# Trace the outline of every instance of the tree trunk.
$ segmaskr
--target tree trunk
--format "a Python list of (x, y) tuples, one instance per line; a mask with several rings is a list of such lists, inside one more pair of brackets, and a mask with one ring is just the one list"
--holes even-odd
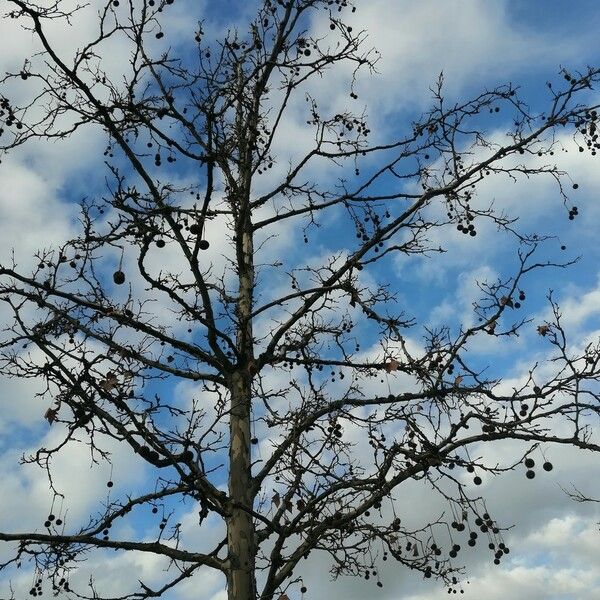
[(232, 391), (230, 421), (230, 458), (229, 491), (232, 507), (227, 523), (227, 532), (230, 567), (228, 578), (228, 600), (256, 600), (256, 588), (254, 576), (256, 547), (255, 549), (254, 526), (252, 515), (242, 507), (252, 509), (250, 459), (250, 378), (241, 373), (236, 373), (232, 378)]
[(248, 195), (244, 194), (246, 201), (242, 203), (237, 230), (237, 255), (239, 282), (239, 294), (237, 306), (238, 328), (237, 334), (238, 368), (232, 375), (230, 381), (231, 403), (230, 413), (229, 482), (229, 494), (232, 508), (227, 523), (227, 532), (230, 567), (228, 578), (228, 600), (254, 600), (257, 596), (255, 577), (255, 562), (256, 550), (254, 524), (250, 511), (253, 506), (251, 467), (251, 416), (252, 382), (254, 365), (253, 348), (252, 313), (254, 280), (252, 227), (248, 211)]

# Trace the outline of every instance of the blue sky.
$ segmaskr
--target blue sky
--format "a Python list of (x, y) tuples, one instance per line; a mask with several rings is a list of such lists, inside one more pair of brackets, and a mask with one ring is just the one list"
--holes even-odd
[[(357, 83), (358, 107), (365, 104), (374, 138), (384, 140), (403, 134), (430, 105), (430, 88), (443, 70), (448, 102), (459, 101), (508, 81), (518, 85), (533, 110), (543, 111), (548, 101), (547, 81), (560, 85), (560, 67), (576, 70), (600, 63), (600, 47), (597, 42), (600, 13), (596, 2), (537, 1), (447, 1), (375, 0), (357, 3), (356, 26), (368, 30), (368, 43), (382, 52), (378, 76), (361, 76)], [(559, 488), (574, 485), (600, 498), (598, 461), (592, 455), (565, 449), (547, 449), (556, 469), (529, 485), (520, 471), (484, 481), (483, 490), (500, 519), (517, 525), (506, 537), (513, 549), (509, 559), (493, 570), (485, 553), (463, 552), (470, 575), (465, 597), (546, 600), (589, 600), (591, 589), (600, 587), (598, 511), (595, 505), (572, 503)], [(474, 347), (480, 365), (505, 377), (507, 387), (520, 381), (533, 357), (546, 358), (548, 349), (534, 327), (548, 317), (547, 291), (553, 288), (575, 347), (600, 333), (600, 249), (597, 244), (599, 159), (580, 155), (570, 136), (563, 137), (568, 153), (557, 153), (556, 160), (580, 187), (569, 192), (571, 202), (579, 207), (580, 217), (571, 223), (554, 184), (543, 177), (513, 182), (495, 177), (480, 187), (482, 202), (494, 201), (520, 217), (519, 228), (557, 236), (541, 249), (542, 257), (582, 258), (568, 270), (549, 270), (531, 275), (523, 286), (528, 296), (521, 311), (534, 320), (517, 341), (490, 340)], [(106, 173), (97, 167), (105, 142), (100, 132), (94, 131), (61, 144), (34, 144), (4, 160), (0, 168), (0, 263), (7, 260), (13, 246), (21, 264), (27, 266), (35, 249), (57, 243), (75, 234), (76, 203), (84, 196), (103, 195)], [(419, 322), (410, 335), (416, 349), (423, 340), (421, 325), (448, 325), (455, 330), (470, 317), (471, 302), (477, 298), (476, 280), (509, 275), (515, 264), (515, 244), (489, 227), (472, 240), (450, 228), (436, 232), (435, 241), (448, 250), (444, 255), (382, 262), (369, 276), (396, 289), (404, 309)], [(19, 382), (1, 378), (0, 393), (7, 405), (0, 416), (0, 460), (6, 480), (0, 491), (0, 531), (40, 527), (52, 501), (43, 471), (17, 465), (20, 455), (59, 438), (42, 417), (51, 399), (33, 399), (40, 386), (34, 381)], [(88, 454), (77, 446), (56, 463), (57, 482), (67, 495), (73, 524), (95, 513), (107, 494), (108, 464), (91, 470)], [(206, 39), (253, 14), (254, 2), (188, 2), (178, 0), (165, 18), (166, 44), (188, 39), (197, 19), (205, 18)], [(264, 257), (284, 256), (292, 265), (304, 266), (350, 248), (341, 214), (309, 234), (311, 245), (303, 244), (301, 229), (281, 228)], [(128, 576), (134, 569), (150, 581), (160, 580), (163, 563), (155, 557), (97, 553), (77, 577), (84, 581), (92, 568), (107, 593), (118, 594), (120, 583), (136, 584)], [(330, 584), (327, 562), (317, 556), (307, 561), (303, 574), (311, 600), (339, 596), (357, 600), (375, 592), (362, 580), (345, 579)], [(436, 600), (447, 595), (440, 585), (387, 565), (379, 569), (385, 588), (376, 591), (382, 599)], [(276, 146), (278, 161), (272, 179), (307, 142), (304, 102), (293, 103)], [(115, 487), (110, 494), (152, 488), (154, 480), (132, 455), (113, 443)], [(169, 600), (223, 600), (223, 580), (212, 574), (202, 574), (165, 597)], [(18, 69), (31, 43), (29, 35), (15, 32), (12, 22), (3, 20), (0, 29), (7, 50), (0, 58), (0, 70)], [(219, 536), (219, 525), (211, 520), (201, 532), (195, 526), (197, 507), (175, 506), (189, 543), (200, 546)], [(426, 490), (413, 485), (402, 491), (407, 520), (444, 509)], [(74, 30), (55, 23), (53, 32), (62, 52), (68, 54), (78, 39), (94, 31), (94, 11), (83, 11)], [(336, 107), (348, 102), (345, 72), (319, 82), (314, 90), (325, 106)], [(113, 534), (155, 537), (158, 521), (147, 509), (135, 514)], [(152, 387), (183, 404), (200, 393), (191, 385)], [(225, 265), (218, 253), (227, 251), (217, 227), (207, 233), (212, 248), (209, 255), (219, 269)], [(479, 121), (490, 134), (502, 135), (509, 127), (503, 112)], [(103, 56), (109, 70), (118, 74), (123, 47), (116, 43)], [(519, 451), (508, 443), (488, 450), (492, 459), (514, 458)], [(366, 325), (361, 331), (364, 352), (376, 352), (373, 333)], [(30, 573), (15, 575), (18, 589), (29, 590)], [(283, 278), (271, 273), (264, 287), (286, 286)], [(156, 314), (177, 329), (177, 321), (158, 305)], [(178, 258), (165, 253), (156, 268), (172, 265)], [(316, 169), (314, 177), (331, 178), (335, 173)], [(258, 447), (259, 458), (269, 452), (267, 440)], [(112, 269), (116, 257), (107, 251), (107, 269)], [(0, 578), (0, 597), (6, 596), (7, 582)], [(184, 177), (179, 167), (174, 167), (170, 176)]]

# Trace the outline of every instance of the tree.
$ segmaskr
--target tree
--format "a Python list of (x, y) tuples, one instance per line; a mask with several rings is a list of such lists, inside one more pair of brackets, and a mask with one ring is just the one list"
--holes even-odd
[[(400, 564), (458, 588), (460, 546), (447, 532), (469, 532), (468, 545), (477, 544), (477, 528), (486, 534), (495, 564), (509, 551), (501, 537), (506, 525), (496, 521), (477, 491), (482, 472), (499, 475), (524, 463), (528, 478), (535, 477), (533, 450), (542, 444), (562, 444), (598, 452), (589, 423), (598, 412), (599, 344), (574, 354), (567, 344), (559, 307), (550, 295), (553, 318), (537, 324), (517, 312), (526, 299), (523, 282), (535, 270), (572, 264), (538, 257), (553, 239), (520, 231), (516, 219), (477, 198), (478, 186), (490, 176), (553, 177), (572, 221), (579, 213), (569, 198), (568, 175), (551, 163), (559, 130), (571, 130), (582, 149), (597, 153), (597, 107), (588, 101), (600, 78), (599, 69), (566, 73), (562, 85), (550, 87), (546, 113), (533, 113), (513, 85), (504, 85), (459, 104), (447, 101), (440, 76), (429, 112), (394, 139), (370, 139), (369, 123), (353, 87), (361, 72), (374, 73), (378, 55), (365, 47), (365, 33), (347, 24), (356, 7), (347, 0), (264, 0), (247, 28), (230, 30), (220, 42), (206, 40), (201, 21), (195, 33), (196, 54), (162, 45), (172, 0), (99, 3), (98, 34), (69, 57), (60, 55), (45, 32), (52, 21), (76, 22), (79, 9), (59, 0), (47, 7), (27, 0), (7, 0), (15, 27), (28, 27), (43, 49), (2, 80), (3, 152), (37, 141), (47, 142), (99, 127), (109, 137), (106, 151), (107, 195), (81, 201), (81, 234), (58, 248), (42, 250), (34, 272), (23, 272), (16, 264), (0, 266), (0, 295), (13, 314), (2, 341), (2, 373), (12, 377), (42, 377), (46, 383), (47, 422), (64, 433), (61, 443), (23, 459), (46, 468), (52, 490), (52, 460), (64, 447), (85, 438), (93, 462), (111, 462), (105, 439), (119, 440), (155, 473), (153, 486), (140, 492), (121, 487), (87, 523), (69, 523), (63, 513), (49, 515), (42, 532), (0, 533), (0, 539), (17, 545), (5, 568), (29, 558), (57, 592), (85, 594), (70, 587), (69, 574), (91, 549), (111, 549), (159, 554), (171, 560), (171, 578), (158, 590), (141, 583), (127, 598), (159, 597), (202, 569), (214, 569), (225, 575), (229, 600), (285, 598), (305, 591), (299, 565), (314, 551), (329, 554), (333, 575), (372, 576), (377, 566), (373, 554), (379, 547)], [(515, 241), (516, 271), (496, 281), (483, 282), (473, 318), (457, 331), (448, 326), (426, 330), (422, 349), (407, 343), (407, 332), (418, 324), (384, 279), (392, 259), (441, 253), (427, 237), (438, 228), (455, 227), (461, 235), (476, 237), (480, 223), (492, 222)], [(527, 381), (507, 393), (499, 376), (489, 376), (468, 347), (474, 338), (517, 336), (524, 327), (533, 327), (554, 352), (549, 366), (532, 365)], [(447, 500), (448, 513), (413, 529), (402, 522), (398, 490), (417, 479)], [(276, 150), (285, 116), (297, 96), (306, 96), (307, 130), (315, 136), (311, 148), (284, 167), (277, 164)], [(178, 500), (197, 502), (200, 527), (209, 516), (221, 518), (227, 534), (206, 553), (184, 545), (176, 515)], [(306, 242), (335, 218), (340, 251), (308, 265), (302, 251), (288, 257), (271, 250), (276, 236), (302, 231)], [(110, 529), (147, 509), (164, 515), (156, 541), (111, 539)], [(334, 76), (336, 67), (347, 79), (350, 108), (331, 107), (311, 92), (313, 81)], [(469, 454), (469, 448), (502, 440), (526, 441), (529, 449), (503, 466)], [(130, 45), (125, 78), (110, 78), (103, 48), (117, 39)], [(514, 129), (501, 140), (485, 134), (486, 123), (501, 110), (512, 114)], [(192, 382), (200, 397), (183, 407), (168, 397), (177, 381)], [(11, 90), (20, 79), (30, 85), (28, 99), (12, 99)], [(355, 443), (369, 443), (371, 456), (355, 451)], [(41, 577), (29, 593), (42, 595)], [(467, 482), (456, 474), (465, 469), (474, 476)]]

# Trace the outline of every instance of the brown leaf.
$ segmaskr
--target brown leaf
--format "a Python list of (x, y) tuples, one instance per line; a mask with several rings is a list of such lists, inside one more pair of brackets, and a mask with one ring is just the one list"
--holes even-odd
[(549, 325), (545, 324), (541, 325), (540, 325), (537, 327), (537, 331), (539, 335), (544, 336), (548, 333), (550, 328)]
[(285, 503), (285, 508), (288, 512), (292, 512), (293, 510), (293, 502), (289, 499), (288, 499), (284, 501)]
[(45, 414), (44, 413), (44, 418), (49, 422), (47, 423), (52, 424), (56, 419), (58, 412), (59, 408), (48, 408)]
[(281, 594), (278, 600), (289, 600), (289, 597), (285, 594)]
[(272, 499), (272, 503), (278, 508), (280, 505), (280, 496), (278, 492), (275, 492), (275, 493)]
[(505, 306), (506, 305), (512, 308), (513, 307), (514, 307), (512, 300), (507, 296), (502, 296), (499, 302), (501, 306)]
[(118, 380), (116, 375), (112, 372), (108, 372), (105, 379), (100, 384), (100, 388), (107, 392), (109, 392), (117, 386)]
[(399, 364), (396, 360), (392, 358), (384, 365), (385, 367), (386, 372), (391, 373), (389, 372), (397, 371)]
[(463, 377), (464, 376), (460, 375), (456, 377), (454, 382), (454, 386), (459, 386), (461, 383), (463, 379)]

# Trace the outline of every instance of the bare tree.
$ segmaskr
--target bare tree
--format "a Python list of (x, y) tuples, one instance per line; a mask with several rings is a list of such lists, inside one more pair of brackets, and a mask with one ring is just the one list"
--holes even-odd
[[(102, 597), (102, 590), (75, 589), (71, 573), (92, 549), (161, 554), (170, 560), (169, 579), (157, 590), (144, 583), (120, 598), (157, 598), (205, 568), (225, 575), (229, 600), (272, 599), (305, 592), (299, 564), (313, 552), (328, 554), (333, 575), (376, 577), (378, 556), (443, 581), (451, 590), (459, 586), (461, 531), (472, 546), (484, 539), (495, 564), (509, 551), (501, 537), (506, 525), (496, 521), (477, 492), (482, 472), (497, 475), (525, 464), (529, 479), (536, 475), (531, 451), (541, 444), (562, 444), (595, 451), (589, 416), (598, 414), (599, 345), (574, 353), (567, 344), (559, 308), (550, 295), (554, 318), (540, 324), (517, 312), (525, 300), (524, 280), (534, 270), (569, 266), (539, 256), (549, 238), (521, 232), (515, 218), (477, 198), (478, 184), (488, 177), (552, 177), (572, 220), (579, 213), (567, 197), (572, 183), (551, 157), (559, 142), (555, 132), (570, 129), (584, 152), (598, 149), (596, 106), (585, 103), (600, 77), (598, 68), (564, 75), (562, 86), (549, 87), (547, 111), (532, 113), (513, 85), (503, 85), (460, 104), (444, 99), (442, 77), (435, 88), (432, 108), (399, 139), (374, 141), (353, 85), (362, 70), (373, 74), (379, 54), (365, 47), (365, 31), (353, 31), (344, 18), (356, 9), (348, 0), (264, 0), (246, 30), (230, 30), (221, 41), (205, 41), (202, 21), (198, 25), (193, 56), (175, 39), (171, 48), (157, 47), (173, 0), (115, 0), (99, 3), (97, 35), (70, 56), (60, 55), (45, 32), (52, 22), (75, 23), (81, 7), (9, 0), (7, 18), (30, 30), (43, 49), (2, 80), (1, 113), (4, 153), (36, 140), (49, 141), (99, 127), (107, 134), (105, 197), (81, 201), (81, 236), (39, 253), (36, 269), (25, 273), (15, 263), (0, 266), (0, 296), (13, 313), (2, 340), (1, 373), (11, 377), (44, 379), (47, 422), (64, 433), (61, 443), (22, 460), (44, 467), (57, 500), (62, 496), (52, 481), (52, 459), (68, 445), (85, 439), (93, 462), (111, 462), (105, 440), (116, 439), (153, 469), (156, 476), (142, 494), (120, 487), (87, 523), (71, 523), (62, 512), (49, 515), (41, 531), (0, 533), (0, 539), (15, 544), (14, 556), (3, 568), (31, 560), (40, 576), (29, 593), (40, 596), (46, 576), (55, 591), (83, 598)], [(518, 268), (498, 281), (481, 282), (481, 300), (473, 306), (475, 317), (460, 328), (425, 329), (425, 344), (419, 351), (407, 343), (407, 331), (418, 324), (378, 269), (397, 256), (432, 255), (443, 250), (428, 240), (432, 230), (450, 227), (472, 237), (487, 219), (513, 239)], [(515, 336), (524, 327), (534, 327), (551, 347), (552, 376), (532, 363), (529, 378), (509, 393), (485, 373), (467, 345), (478, 336)], [(318, 264), (272, 251), (275, 236), (302, 230), (306, 243), (334, 214), (339, 224), (340, 251)], [(182, 543), (175, 513), (185, 497), (198, 504), (200, 528), (209, 514), (222, 520), (227, 534), (206, 553)], [(275, 155), (288, 109), (298, 95), (306, 97), (307, 131), (314, 132), (314, 145), (284, 168)], [(442, 516), (424, 515), (420, 527), (404, 525), (399, 488), (416, 479), (444, 498), (449, 510)], [(333, 113), (308, 91), (313, 80), (331, 77), (338, 65), (348, 73), (349, 109)], [(112, 538), (110, 527), (148, 509), (163, 516), (155, 542)], [(500, 466), (468, 452), (470, 448), (507, 439), (525, 442), (529, 450)], [(112, 80), (106, 72), (106, 45), (117, 39), (130, 45), (125, 79)], [(485, 134), (486, 118), (511, 113), (515, 127), (502, 142)], [(194, 384), (198, 398), (184, 407), (168, 393), (181, 380)], [(30, 100), (11, 100), (11, 85), (20, 78), (31, 85)], [(218, 254), (208, 241), (216, 232), (223, 238)], [(162, 265), (159, 252), (176, 256), (176, 264)], [(370, 455), (355, 448), (356, 439), (369, 443)], [(328, 35), (316, 37), (314, 23), (327, 26)], [(339, 178), (318, 176), (328, 164)], [(473, 474), (465, 485), (462, 470)]]

